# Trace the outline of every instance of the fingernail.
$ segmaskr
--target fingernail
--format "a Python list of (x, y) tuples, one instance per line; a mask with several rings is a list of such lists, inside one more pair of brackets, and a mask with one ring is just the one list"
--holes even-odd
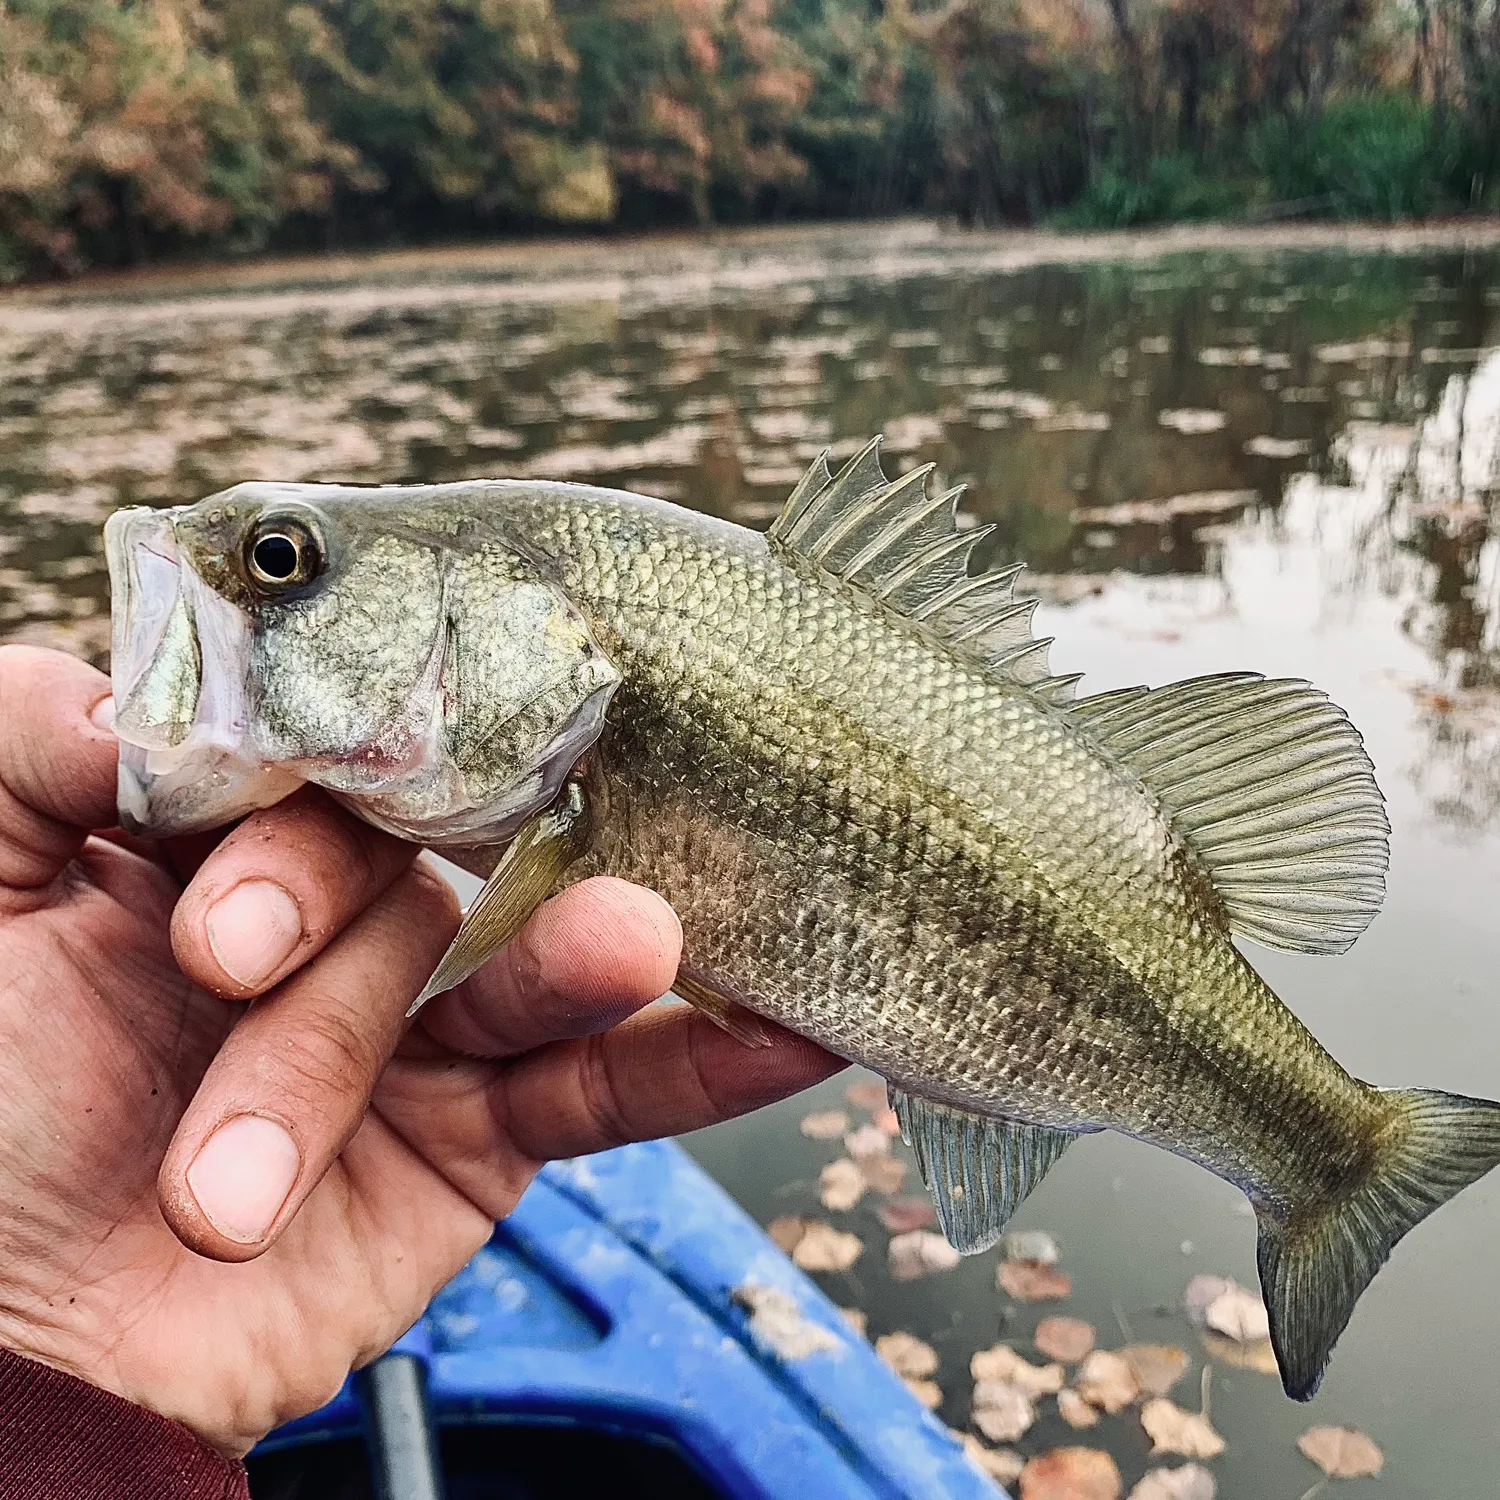
[(209, 948), (226, 975), (245, 987), (258, 986), (288, 958), (302, 937), (301, 913), (294, 899), (280, 886), (270, 881), (260, 879), (243, 881), (210, 907), (205, 920)]
[(290, 1133), (275, 1121), (256, 1115), (240, 1115), (225, 1122), (204, 1143), (185, 1176), (189, 1188), (205, 1218), (225, 1237), (246, 1245), (263, 1239), (289, 1196), (300, 1169), (300, 1152)]
[(88, 715), (91, 722), (96, 728), (106, 732), (113, 732), (115, 723), (115, 709), (112, 695), (106, 695), (93, 706)]

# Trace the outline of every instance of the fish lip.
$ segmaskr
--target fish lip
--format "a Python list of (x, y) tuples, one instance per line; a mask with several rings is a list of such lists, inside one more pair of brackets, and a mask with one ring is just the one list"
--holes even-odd
[[(130, 507), (111, 514), (103, 531), (112, 595), (112, 676), (119, 744), (117, 807), (121, 828), (153, 838), (213, 830), (248, 812), (280, 800), (302, 784), (302, 779), (284, 768), (268, 766), (254, 747), (247, 698), (250, 621), (232, 604), (203, 583), (179, 544), (175, 524), (183, 510)], [(171, 726), (169, 734), (133, 722), (130, 700), (151, 667), (180, 597), (189, 610), (200, 658), (199, 690), (191, 724)]]

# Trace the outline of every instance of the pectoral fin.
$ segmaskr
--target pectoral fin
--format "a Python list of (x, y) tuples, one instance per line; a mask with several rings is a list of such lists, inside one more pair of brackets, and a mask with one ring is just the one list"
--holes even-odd
[(702, 1013), (722, 1030), (748, 1048), (761, 1049), (774, 1045), (775, 1037), (770, 1025), (750, 1010), (725, 996), (686, 970), (679, 970), (673, 985), (673, 992)]
[(464, 916), (459, 930), (426, 985), (406, 1014), (412, 1017), (430, 999), (460, 984), (514, 938), (534, 910), (550, 893), (570, 865), (585, 852), (591, 828), (585, 795), (577, 780), (570, 780), (553, 806), (535, 814), (524, 823)]
[(950, 1243), (963, 1254), (974, 1254), (995, 1245), (1016, 1209), (1074, 1140), (1073, 1132), (979, 1115), (938, 1104), (888, 1085), (889, 1101), (900, 1122), (902, 1134), (915, 1153), (919, 1171), (934, 1200), (940, 1226)]

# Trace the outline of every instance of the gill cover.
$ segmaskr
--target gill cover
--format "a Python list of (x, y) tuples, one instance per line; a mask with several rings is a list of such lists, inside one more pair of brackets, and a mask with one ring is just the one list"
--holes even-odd
[(105, 527), (114, 596), (114, 679), (121, 743), (121, 816), (127, 827), (159, 835), (205, 829), (278, 799), (302, 781), (322, 785), (366, 820), (412, 841), (460, 847), (503, 842), (533, 811), (554, 801), (571, 767), (602, 731), (607, 705), (621, 678), (561, 589), (506, 544), (494, 523), (454, 526), (391, 490), (363, 491), (325, 486), (249, 484), (176, 511), (121, 511)]

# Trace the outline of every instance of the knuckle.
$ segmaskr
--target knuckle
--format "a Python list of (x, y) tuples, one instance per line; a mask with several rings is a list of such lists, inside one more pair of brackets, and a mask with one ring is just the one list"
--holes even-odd
[(602, 1037), (590, 1037), (585, 1042), (579, 1073), (579, 1096), (587, 1121), (597, 1138), (605, 1145), (614, 1146), (631, 1140), (633, 1136), (620, 1092), (612, 1073), (609, 1052)]
[(282, 1058), (284, 1065), (312, 1094), (343, 1093), (356, 1083), (369, 1087), (385, 1062), (378, 1038), (365, 1019), (336, 1000), (326, 999), (308, 1003)]

